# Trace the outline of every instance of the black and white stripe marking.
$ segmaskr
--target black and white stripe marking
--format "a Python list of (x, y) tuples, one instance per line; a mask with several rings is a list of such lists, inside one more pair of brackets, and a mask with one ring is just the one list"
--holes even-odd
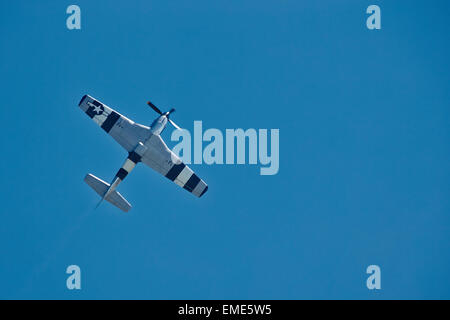
[(174, 164), (172, 168), (168, 172), (165, 176), (172, 181), (179, 185), (179, 186), (200, 197), (207, 191), (208, 187), (192, 170), (183, 163), (178, 164)]
[(141, 157), (136, 153), (133, 151), (131, 152), (130, 152), (128, 157), (122, 166), (117, 173), (115, 177), (121, 179), (119, 180), (123, 181), (129, 173), (133, 170), (137, 163), (141, 161)]
[(112, 111), (107, 117), (106, 119), (101, 126), (108, 134), (109, 132), (119, 119), (120, 117), (120, 115), (114, 111)]
[[(113, 127), (120, 118), (121, 116), (110, 108), (95, 100), (85, 102), (87, 107), (86, 111), (84, 112), (108, 133), (110, 132)], [(80, 103), (80, 105), (86, 101), (86, 97), (83, 97)]]

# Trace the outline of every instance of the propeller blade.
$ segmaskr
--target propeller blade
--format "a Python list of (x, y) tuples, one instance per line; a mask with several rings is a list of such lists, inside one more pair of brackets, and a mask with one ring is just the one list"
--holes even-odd
[(173, 107), (172, 110), (171, 108), (168, 114), (170, 114), (176, 111)]
[(159, 108), (157, 108), (154, 104), (149, 101), (146, 103), (155, 111), (159, 114), (162, 115), (162, 113)]
[(176, 129), (181, 130), (181, 128), (177, 125), (170, 119), (168, 117), (168, 120)]

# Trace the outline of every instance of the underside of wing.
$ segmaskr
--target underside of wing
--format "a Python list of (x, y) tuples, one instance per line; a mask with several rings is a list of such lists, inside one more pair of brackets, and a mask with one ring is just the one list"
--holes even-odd
[(91, 119), (118, 142), (125, 149), (130, 152), (135, 148), (139, 141), (145, 141), (150, 134), (149, 128), (145, 126), (136, 123), (99, 101), (86, 94), (80, 101), (79, 106)]
[(177, 164), (173, 164), (172, 168), (168, 172), (165, 176), (172, 181), (176, 183), (176, 184), (192, 193), (198, 197), (201, 197), (208, 189), (207, 184), (194, 173), (188, 166), (181, 162), (181, 163)]
[(207, 184), (194, 173), (193, 170), (183, 163), (166, 145), (159, 135), (153, 135), (146, 143), (148, 149), (141, 161), (181, 187), (194, 194), (195, 196), (200, 197), (208, 190)]

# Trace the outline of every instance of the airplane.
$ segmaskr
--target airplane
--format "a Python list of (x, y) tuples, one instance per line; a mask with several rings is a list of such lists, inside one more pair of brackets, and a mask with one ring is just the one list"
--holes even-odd
[(84, 181), (102, 198), (97, 206), (104, 200), (109, 202), (124, 212), (128, 212), (132, 207), (130, 203), (116, 190), (118, 186), (140, 161), (199, 198), (208, 190), (207, 184), (201, 179), (170, 150), (160, 136), (168, 123), (172, 124), (176, 129), (181, 129), (168, 117), (176, 110), (172, 108), (164, 113), (150, 101), (146, 103), (159, 114), (150, 127), (135, 122), (114, 110), (103, 103), (88, 95), (84, 95), (78, 105), (88, 116), (128, 152), (128, 157), (118, 171), (110, 184), (89, 173), (85, 176)]

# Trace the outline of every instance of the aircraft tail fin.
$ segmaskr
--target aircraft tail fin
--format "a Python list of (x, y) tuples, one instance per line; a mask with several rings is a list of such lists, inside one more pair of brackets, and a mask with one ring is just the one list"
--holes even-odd
[[(99, 196), (103, 198), (110, 186), (111, 185), (91, 174), (87, 174), (84, 180)], [(114, 190), (104, 199), (125, 212), (128, 212), (131, 208), (131, 204), (118, 192)]]

